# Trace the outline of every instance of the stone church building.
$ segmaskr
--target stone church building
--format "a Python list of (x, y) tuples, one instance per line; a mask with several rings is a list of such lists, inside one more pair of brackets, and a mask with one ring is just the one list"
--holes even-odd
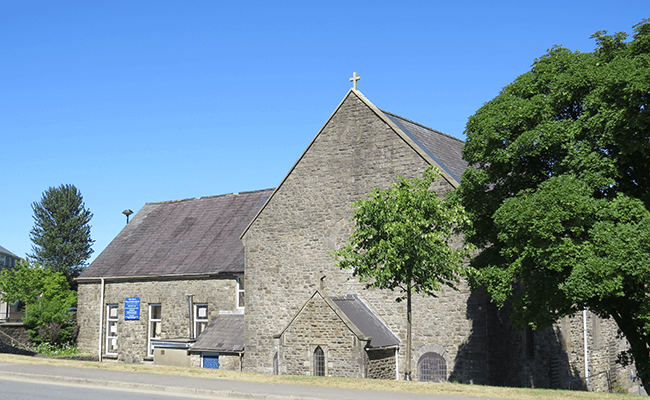
[[(365, 378), (403, 379), (406, 366), (406, 305), (395, 301), (399, 294), (383, 290), (367, 290), (345, 270), (340, 270), (331, 254), (345, 244), (352, 231), (352, 204), (376, 188), (387, 188), (400, 177), (411, 178), (421, 175), (427, 166), (437, 166), (444, 176), (435, 182), (433, 189), (442, 196), (458, 187), (467, 163), (461, 158), (462, 141), (375, 107), (355, 86), (347, 94), (276, 189), (178, 202), (147, 204), (79, 278), (79, 348), (129, 362), (152, 361), (151, 340), (192, 337), (197, 314), (189, 309), (187, 294), (193, 294), (193, 304), (205, 304), (208, 323), (221, 312), (243, 312), (243, 351), (238, 368), (255, 373), (342, 376)], [(589, 313), (568, 317), (545, 331), (516, 332), (508, 322), (508, 310), (497, 311), (482, 293), (473, 292), (462, 282), (458, 291), (447, 289), (437, 297), (413, 296), (412, 379), (427, 381), (454, 381), (474, 384), (606, 390), (616, 384), (630, 388), (630, 372), (615, 364), (616, 355), (625, 348), (625, 342), (616, 336), (616, 325)], [(138, 298), (139, 322), (125, 319), (129, 298)], [(238, 308), (236, 295), (245, 275), (245, 308)], [(194, 204), (215, 202), (215, 210), (206, 211)], [(214, 331), (206, 334), (212, 343), (220, 342)]]

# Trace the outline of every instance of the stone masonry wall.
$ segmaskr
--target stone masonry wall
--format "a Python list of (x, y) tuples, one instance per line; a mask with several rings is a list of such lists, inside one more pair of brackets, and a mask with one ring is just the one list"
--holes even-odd
[(396, 366), (395, 349), (384, 349), (382, 350), (373, 350), (367, 351), (368, 357), (368, 367), (367, 378), (374, 379), (381, 379), (392, 380), (396, 379)]
[(0, 335), (0, 342), (6, 345), (19, 347), (32, 345), (32, 341), (27, 331), (27, 327), (21, 323), (10, 323), (0, 324), (0, 332), (4, 333)]
[[(526, 330), (519, 332), (509, 322), (511, 308), (498, 311), (490, 305), (490, 358), (491, 384), (501, 386), (519, 386), (556, 389), (587, 390), (584, 357), (583, 314), (579, 312), (571, 316), (565, 317), (548, 329), (537, 331)], [(636, 382), (629, 380), (633, 367), (623, 367), (615, 361), (619, 353), (627, 348), (627, 342), (619, 336), (616, 324), (610, 319), (604, 320), (589, 312), (587, 318), (587, 341), (589, 356), (589, 391), (608, 391), (618, 386), (624, 390), (637, 391)]]
[[(189, 338), (189, 306), (186, 294), (194, 294), (194, 303), (208, 303), (208, 315), (210, 320), (222, 310), (236, 312), (236, 278), (233, 276), (220, 278), (184, 279), (167, 279), (106, 282), (104, 303), (101, 308), (104, 315), (104, 321), (102, 329), (102, 352), (105, 353), (106, 316), (106, 305), (118, 304), (118, 361), (137, 363), (147, 360), (147, 341), (150, 304), (161, 304), (162, 320), (161, 339), (182, 338)], [(79, 287), (78, 313), (79, 333), (77, 341), (78, 348), (82, 351), (97, 354), (99, 336), (100, 284), (80, 282)], [(124, 320), (124, 301), (126, 297), (140, 297), (140, 313), (139, 320)]]
[[(239, 354), (219, 354), (219, 369), (226, 370), (237, 371), (241, 371), (241, 360)], [(202, 353), (190, 353), (190, 366), (194, 368), (202, 368)]]
[[(243, 366), (246, 371), (271, 374), (273, 370), (273, 335), (280, 333), (318, 286), (321, 274), (326, 275), (324, 288), (332, 296), (356, 293), (402, 341), (399, 353), (400, 376), (404, 375), (405, 361), (406, 315), (405, 304), (394, 302), (398, 294), (389, 291), (367, 290), (356, 280), (348, 280), (351, 276), (350, 271), (340, 271), (330, 254), (344, 245), (353, 229), (349, 220), (352, 215), (351, 204), (376, 188), (387, 188), (397, 180), (396, 175), (412, 178), (421, 174), (428, 164), (362, 101), (351, 92), (298, 162), (261, 213), (243, 237), (246, 261), (247, 305), (245, 321), (246, 358)], [(413, 296), (413, 350), (433, 344), (443, 352), (448, 363), (447, 370), (457, 381), (487, 383), (487, 328), (485, 318), (485, 299), (481, 296), (472, 296), (467, 286), (463, 284), (459, 293), (447, 288), (438, 298)], [(440, 179), (433, 184), (437, 193), (446, 193), (454, 188), (446, 181)], [(411, 368), (416, 375), (415, 361)]]
[(355, 335), (323, 299), (317, 292), (308, 302), (302, 311), (282, 335), (279, 356), (279, 370), (281, 375), (314, 375), (313, 354), (317, 346), (321, 347), (325, 355), (326, 369), (325, 376), (364, 378), (366, 373), (366, 355), (361, 342), (355, 339)]

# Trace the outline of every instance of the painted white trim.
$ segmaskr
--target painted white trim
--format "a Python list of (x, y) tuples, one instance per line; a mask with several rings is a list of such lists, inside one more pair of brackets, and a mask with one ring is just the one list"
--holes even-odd
[[(244, 310), (245, 308), (245, 280), (244, 283), (244, 289), (240, 289), (241, 285), (240, 280), (245, 278), (242, 276), (236, 278), (236, 295), (235, 293), (236, 308), (239, 310)], [(244, 302), (244, 306), (240, 306), (240, 298), (239, 296), (241, 292), (243, 294)]]
[[(157, 322), (162, 323), (162, 305), (159, 303), (153, 303), (149, 305), (147, 337), (147, 357), (153, 357), (154, 355), (153, 349), (151, 345), (151, 340), (160, 340), (162, 337), (153, 336), (152, 327), (152, 323)], [(160, 307), (160, 319), (152, 319), (152, 308), (157, 306)]]
[[(198, 337), (200, 334), (198, 327), (200, 323), (205, 323), (204, 331), (209, 323), (209, 307), (208, 303), (193, 303), (193, 314), (194, 316), (193, 321), (194, 327), (193, 325), (193, 330), (194, 338)], [(206, 311), (206, 315), (203, 317), (199, 317), (199, 308), (203, 308), (204, 307)]]
[(102, 353), (103, 331), (103, 326), (104, 304), (104, 299), (105, 283), (104, 278), (101, 278), (100, 293), (99, 319), (99, 330), (98, 353), (98, 359), (100, 363), (102, 360)]
[[(118, 339), (117, 331), (114, 336), (110, 336), (110, 322), (119, 322), (119, 312), (114, 320), (110, 318), (110, 309), (114, 307), (119, 311), (119, 305), (115, 304), (105, 304), (106, 314), (106, 329), (104, 349), (106, 355), (116, 355), (119, 353), (110, 351), (109, 340), (113, 338)], [(116, 328), (117, 330), (117, 323)], [(118, 348), (119, 350), (119, 345)]]

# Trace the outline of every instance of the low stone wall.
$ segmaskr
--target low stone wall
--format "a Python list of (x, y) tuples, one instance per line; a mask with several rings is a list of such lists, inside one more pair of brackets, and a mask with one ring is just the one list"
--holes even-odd
[(10, 346), (23, 345), (27, 346), (31, 346), (32, 342), (27, 331), (27, 327), (25, 327), (23, 323), (8, 323), (4, 324), (0, 324), (0, 342)]
[[(226, 370), (237, 371), (241, 371), (242, 367), (239, 354), (219, 354), (219, 369)], [(196, 368), (202, 368), (202, 357), (201, 353), (191, 353), (189, 357), (190, 361), (190, 366)]]
[(31, 347), (32, 342), (27, 332), (27, 328), (21, 323), (5, 323), (0, 325), (0, 353), (4, 353), (26, 355), (33, 355), (37, 353), (25, 349)]

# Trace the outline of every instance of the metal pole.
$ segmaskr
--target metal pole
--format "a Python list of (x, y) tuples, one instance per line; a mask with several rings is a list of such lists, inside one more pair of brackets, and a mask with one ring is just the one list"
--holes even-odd
[(587, 320), (587, 309), (583, 309), (583, 335), (584, 355), (585, 377), (586, 388), (588, 392), (589, 390), (589, 358), (588, 343)]

